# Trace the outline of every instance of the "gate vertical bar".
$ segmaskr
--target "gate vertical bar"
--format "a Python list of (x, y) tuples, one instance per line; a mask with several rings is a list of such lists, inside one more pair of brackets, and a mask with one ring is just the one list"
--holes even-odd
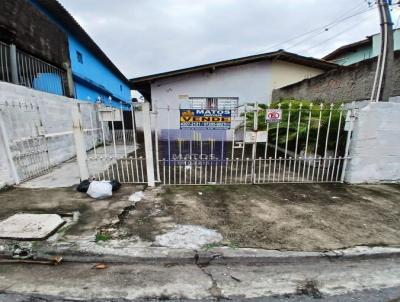
[(143, 116), (143, 128), (144, 136), (145, 152), (146, 164), (147, 178), (148, 184), (150, 187), (154, 187), (155, 185), (154, 166), (154, 162), (152, 145), (151, 122), (150, 107), (150, 103), (146, 102), (142, 104)]

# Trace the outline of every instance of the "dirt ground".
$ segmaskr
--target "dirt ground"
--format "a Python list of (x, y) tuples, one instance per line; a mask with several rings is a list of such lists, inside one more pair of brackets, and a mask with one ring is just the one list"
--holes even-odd
[(121, 233), (124, 238), (139, 237), (143, 242), (154, 243), (156, 236), (170, 231), (177, 225), (198, 225), (215, 230), (223, 235), (223, 241), (203, 248), (224, 245), (234, 248), (241, 247), (304, 251), (318, 251), (350, 247), (358, 245), (383, 246), (400, 246), (400, 185), (372, 185), (352, 186), (348, 185), (286, 184), (272, 184), (270, 185), (202, 186), (178, 186), (147, 188), (143, 199), (134, 206), (128, 199), (133, 192), (143, 190), (143, 186), (131, 186), (125, 185), (109, 199), (101, 200), (94, 200), (72, 188), (44, 189), (34, 189), (14, 188), (0, 193), (0, 220), (18, 212), (67, 214), (78, 211), (80, 215), (77, 223), (65, 232), (65, 235), (80, 236), (92, 235), (111, 224), (119, 228), (114, 238), (118, 238)]
[(224, 245), (235, 247), (249, 247), (271, 249), (307, 251), (332, 249), (350, 247), (358, 245), (394, 245), (400, 245), (400, 185), (368, 185), (358, 186), (342, 185), (274, 184), (259, 186), (201, 186), (167, 187), (162, 195), (165, 210), (172, 217), (174, 222), (180, 224), (197, 224), (219, 231), (224, 237)]

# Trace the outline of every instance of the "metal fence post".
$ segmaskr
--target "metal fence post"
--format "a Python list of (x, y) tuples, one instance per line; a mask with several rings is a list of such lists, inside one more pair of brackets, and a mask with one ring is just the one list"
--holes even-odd
[(19, 83), (18, 74), (17, 57), (16, 46), (13, 44), (11, 44), (9, 48), (10, 52), (10, 63), (11, 75), (12, 83), (18, 85)]
[(150, 103), (146, 102), (142, 104), (143, 122), (144, 142), (145, 146), (145, 150), (146, 166), (148, 186), (152, 187), (155, 186), (154, 164), (152, 139), (151, 126)]
[(345, 129), (343, 130), (347, 131), (346, 145), (345, 147), (344, 160), (341, 174), (340, 181), (343, 183), (345, 179), (345, 175), (347, 171), (348, 160), (349, 154), (350, 145), (352, 133), (354, 129), (354, 124), (357, 118), (357, 111), (355, 108), (355, 103), (354, 101), (352, 105), (353, 109), (349, 110), (347, 114), (345, 124)]
[(251, 179), (253, 183), (255, 183), (255, 179), (256, 159), (257, 142), (258, 138), (258, 119), (259, 111), (258, 102), (255, 103), (255, 107), (253, 110), (253, 128), (254, 140), (252, 148), (252, 164)]
[(81, 108), (79, 103), (73, 105), (72, 108), (73, 133), (74, 137), (77, 160), (79, 168), (80, 176), (81, 180), (89, 179), (89, 174), (88, 170), (87, 161), (86, 147), (84, 138), (84, 134), (81, 115)]

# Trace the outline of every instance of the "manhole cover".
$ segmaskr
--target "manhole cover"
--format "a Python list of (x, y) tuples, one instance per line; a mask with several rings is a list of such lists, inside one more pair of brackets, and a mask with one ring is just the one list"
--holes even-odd
[(58, 228), (62, 226), (65, 222), (59, 215), (55, 214), (16, 214), (0, 222), (0, 239), (35, 240), (40, 240), (45, 239), (54, 233)]

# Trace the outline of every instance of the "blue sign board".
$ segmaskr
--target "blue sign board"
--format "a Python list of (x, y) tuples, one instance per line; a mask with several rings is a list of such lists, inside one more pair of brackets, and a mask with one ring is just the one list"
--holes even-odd
[(230, 129), (231, 123), (231, 110), (205, 109), (180, 109), (180, 129), (186, 129), (221, 130), (225, 130)]

